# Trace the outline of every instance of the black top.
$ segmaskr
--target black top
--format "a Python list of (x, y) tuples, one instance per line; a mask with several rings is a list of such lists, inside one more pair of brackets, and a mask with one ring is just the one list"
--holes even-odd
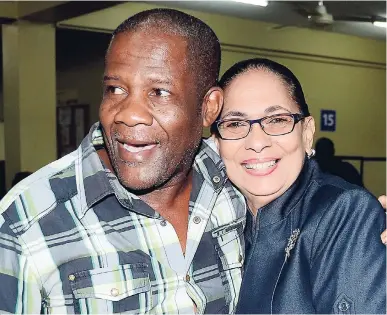
[(236, 313), (345, 313), (386, 313), (386, 248), (380, 240), (380, 235), (385, 228), (385, 214), (378, 200), (363, 188), (349, 183), (336, 176), (323, 174), (315, 161), (307, 160), (297, 180), (284, 194), (258, 211), (257, 220), (255, 224), (252, 215), (248, 214), (246, 230), (247, 260)]

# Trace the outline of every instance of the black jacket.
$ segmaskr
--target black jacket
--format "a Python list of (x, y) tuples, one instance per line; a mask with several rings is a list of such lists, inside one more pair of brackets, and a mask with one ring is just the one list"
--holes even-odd
[(319, 169), (315, 161), (306, 160), (302, 172), (294, 184), (280, 197), (259, 210), (255, 225), (251, 214), (248, 215), (246, 233), (247, 259), (236, 313), (338, 313), (342, 314), (367, 313), (386, 313), (386, 248), (380, 240), (380, 235), (385, 228), (385, 214), (378, 200), (363, 188), (351, 184), (335, 176), (323, 174)]

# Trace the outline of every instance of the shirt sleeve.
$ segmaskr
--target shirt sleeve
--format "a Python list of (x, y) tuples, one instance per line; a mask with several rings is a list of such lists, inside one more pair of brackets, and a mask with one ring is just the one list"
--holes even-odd
[(379, 202), (370, 194), (364, 190), (359, 189), (342, 193), (326, 212), (320, 221), (314, 237), (311, 259), (311, 277), (314, 302), (317, 313), (363, 314), (386, 313), (386, 248), (380, 240), (380, 236), (386, 225), (386, 216)]
[(12, 230), (5, 219), (4, 215), (0, 215), (0, 314), (4, 314), (8, 313), (13, 314), (39, 314), (41, 311), (41, 297), (40, 286), (36, 274), (36, 270), (29, 257), (23, 253), (23, 246), (19, 239)]

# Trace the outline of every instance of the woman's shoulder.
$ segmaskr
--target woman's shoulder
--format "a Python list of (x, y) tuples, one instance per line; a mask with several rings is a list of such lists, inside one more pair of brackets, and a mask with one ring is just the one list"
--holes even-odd
[(313, 214), (321, 218), (322, 216), (329, 217), (335, 217), (340, 218), (347, 217), (349, 218), (355, 215), (359, 217), (376, 216), (380, 217), (384, 215), (383, 208), (375, 196), (363, 187), (350, 183), (339, 177), (321, 172), (316, 172), (312, 183), (309, 187), (307, 195), (310, 203), (309, 215)]
[(315, 194), (320, 194), (326, 196), (326, 200), (332, 202), (339, 200), (344, 201), (348, 199), (349, 202), (355, 202), (359, 198), (365, 199), (369, 199), (377, 201), (377, 198), (370, 193), (367, 189), (361, 186), (348, 182), (340, 177), (333, 175), (325, 173), (320, 172), (315, 179)]
[(352, 190), (358, 190), (358, 188), (360, 188), (364, 189), (364, 188), (358, 185), (356, 185), (345, 180), (341, 177), (325, 172), (321, 171), (321, 170), (317, 162), (313, 161), (313, 167), (315, 171), (313, 176), (316, 182), (320, 188), (324, 189), (330, 189), (343, 191)]
[(310, 203), (309, 217), (314, 216), (318, 227), (315, 231), (323, 229), (332, 230), (333, 227), (353, 226), (362, 223), (364, 227), (374, 221), (382, 227), (385, 221), (385, 215), (384, 210), (377, 198), (366, 189), (360, 186), (347, 182), (341, 178), (331, 175), (325, 174), (321, 174), (315, 180), (314, 188), (309, 197)]
[(313, 192), (310, 197), (311, 202), (307, 222), (311, 233), (312, 245), (312, 253), (311, 257), (317, 257), (326, 246), (330, 246), (331, 242), (342, 243), (346, 246), (352, 241), (351, 235), (357, 235), (372, 241), (370, 246), (377, 247), (381, 244), (380, 239), (380, 235), (384, 229), (386, 220), (384, 210), (376, 197), (363, 187), (349, 183), (338, 177), (331, 175), (322, 174), (319, 178), (315, 178), (315, 187)]
[[(362, 193), (366, 190), (362, 187), (349, 182), (338, 176), (325, 172), (323, 172), (316, 160), (311, 159), (307, 161), (307, 172), (311, 175), (307, 175), (308, 179), (311, 183), (309, 186), (309, 193), (320, 194), (326, 193), (331, 194), (335, 196), (349, 192), (358, 193)], [(332, 201), (332, 197), (327, 199)]]

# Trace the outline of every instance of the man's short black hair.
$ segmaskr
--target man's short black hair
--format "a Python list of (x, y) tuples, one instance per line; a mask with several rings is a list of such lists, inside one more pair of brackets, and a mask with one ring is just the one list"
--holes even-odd
[(113, 41), (115, 36), (121, 33), (129, 32), (138, 30), (143, 31), (156, 29), (163, 33), (180, 36), (187, 40), (188, 48), (188, 64), (193, 74), (196, 74), (196, 83), (198, 97), (202, 98), (211, 87), (216, 85), (220, 70), (221, 50), (219, 40), (215, 33), (209, 26), (199, 19), (195, 17), (174, 9), (163, 9), (159, 8), (140, 12), (130, 17), (119, 25), (115, 30), (112, 37), (111, 42)]

